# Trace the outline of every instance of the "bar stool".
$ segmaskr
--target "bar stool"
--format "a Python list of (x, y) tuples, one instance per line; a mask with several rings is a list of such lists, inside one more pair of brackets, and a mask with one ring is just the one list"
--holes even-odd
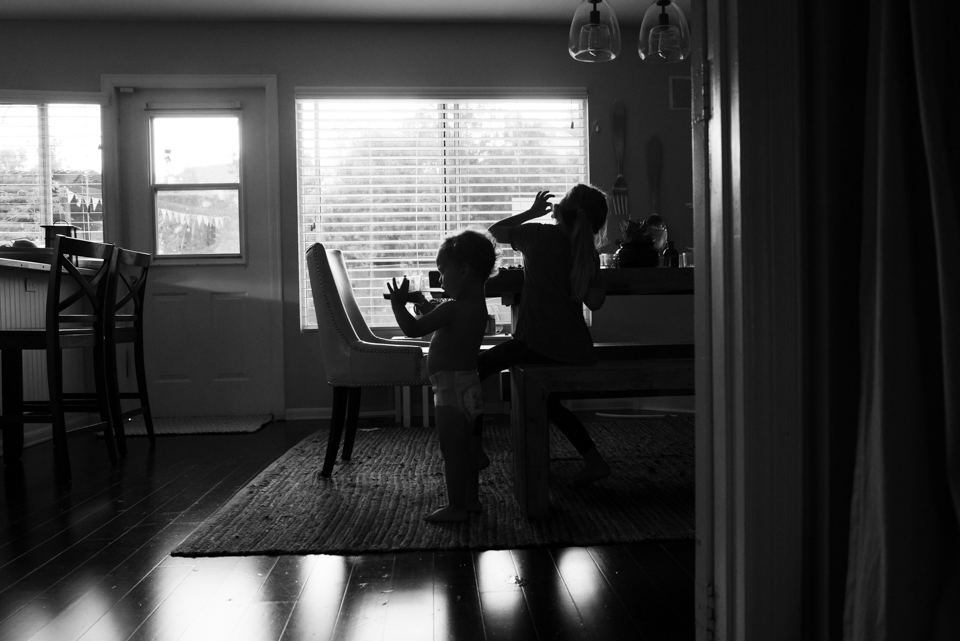
[[(126, 455), (127, 451), (124, 430), (124, 423), (134, 416), (142, 415), (151, 447), (155, 444), (155, 436), (148, 396), (144, 354), (144, 304), (148, 272), (152, 259), (152, 255), (118, 247), (111, 262), (110, 288), (106, 301), (113, 301), (113, 305), (107, 304), (105, 312), (105, 340), (108, 392), (114, 424), (116, 443), (120, 455)], [(133, 348), (136, 383), (136, 391), (126, 392), (120, 390), (117, 356), (118, 344), (130, 344)], [(125, 410), (122, 406), (122, 400), (135, 400), (138, 406)]]
[[(48, 286), (44, 328), (8, 329), (0, 330), (0, 351), (2, 362), (3, 406), (0, 420), (3, 436), (5, 465), (21, 458), (25, 423), (51, 423), (57, 473), (66, 481), (71, 477), (67, 438), (85, 433), (102, 431), (109, 459), (115, 465), (117, 460), (106, 381), (104, 319), (105, 304), (109, 288), (109, 271), (115, 248), (112, 244), (97, 243), (58, 235), (54, 242)], [(63, 391), (63, 349), (88, 349), (92, 351), (96, 393), (68, 393)], [(23, 368), (22, 353), (25, 349), (46, 351), (48, 401), (23, 400)], [(67, 431), (65, 413), (99, 413), (99, 422)], [(81, 270), (75, 262), (80, 258), (99, 260)]]

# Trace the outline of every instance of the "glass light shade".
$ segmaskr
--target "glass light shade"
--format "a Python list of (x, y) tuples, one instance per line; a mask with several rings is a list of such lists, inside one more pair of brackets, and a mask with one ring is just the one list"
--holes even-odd
[(638, 51), (641, 58), (645, 61), (655, 63), (675, 63), (689, 57), (691, 46), (689, 27), (682, 11), (672, 0), (658, 0), (647, 9), (641, 26)]
[(571, 56), (576, 60), (586, 62), (601, 62), (613, 60), (620, 54), (621, 40), (618, 21), (608, 3), (601, 0), (583, 0), (579, 5), (572, 22), (568, 42), (568, 48)]

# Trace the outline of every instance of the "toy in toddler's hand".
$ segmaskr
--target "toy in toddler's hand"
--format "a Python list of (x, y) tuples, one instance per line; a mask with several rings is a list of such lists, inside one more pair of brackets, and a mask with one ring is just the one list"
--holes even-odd
[(410, 291), (410, 282), (405, 275), (398, 286), (396, 278), (386, 282), (388, 293), (384, 296), (390, 298), (392, 304), (399, 304), (412, 303), (421, 305), (427, 301), (422, 291), (418, 290)]

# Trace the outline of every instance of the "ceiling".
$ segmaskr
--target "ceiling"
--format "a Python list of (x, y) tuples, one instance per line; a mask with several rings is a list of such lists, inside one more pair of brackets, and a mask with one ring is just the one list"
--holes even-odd
[[(569, 24), (580, 0), (1, 0), (0, 5), (0, 18), (14, 19), (135, 20), (282, 20), (422, 22), (512, 22), (528, 24)], [(607, 0), (622, 26), (639, 26), (645, 9), (654, 0)], [(689, 17), (689, 0), (679, 0), (679, 4)]]

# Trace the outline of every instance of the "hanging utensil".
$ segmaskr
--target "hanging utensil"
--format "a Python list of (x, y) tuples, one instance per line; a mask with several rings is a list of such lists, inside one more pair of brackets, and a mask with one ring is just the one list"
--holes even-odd
[(652, 135), (647, 144), (646, 151), (646, 155), (648, 178), (648, 182), (651, 204), (651, 215), (658, 215), (658, 207), (660, 176), (661, 162), (661, 145), (658, 137)]
[(618, 173), (612, 191), (612, 202), (615, 216), (625, 220), (629, 217), (627, 187), (623, 172), (623, 160), (625, 141), (626, 115), (625, 105), (622, 100), (618, 99), (612, 103), (611, 111), (612, 131)]
[(646, 153), (648, 177), (651, 205), (651, 213), (646, 222), (649, 229), (649, 233), (654, 241), (654, 247), (658, 254), (662, 253), (667, 244), (667, 237), (668, 233), (666, 225), (658, 213), (660, 175), (661, 165), (661, 145), (658, 137), (652, 135), (647, 144)]

